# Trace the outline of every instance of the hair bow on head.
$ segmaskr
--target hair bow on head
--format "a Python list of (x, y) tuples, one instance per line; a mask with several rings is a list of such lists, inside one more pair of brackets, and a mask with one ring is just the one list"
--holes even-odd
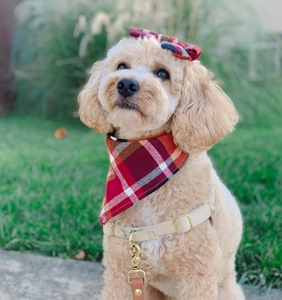
[(130, 28), (129, 32), (130, 36), (135, 37), (148, 37), (146, 38), (154, 37), (160, 42), (162, 49), (166, 49), (171, 51), (173, 55), (185, 60), (193, 61), (197, 59), (200, 55), (201, 53), (201, 49), (195, 45), (182, 43), (175, 38), (176, 37), (172, 37), (165, 35), (160, 34), (144, 29)]

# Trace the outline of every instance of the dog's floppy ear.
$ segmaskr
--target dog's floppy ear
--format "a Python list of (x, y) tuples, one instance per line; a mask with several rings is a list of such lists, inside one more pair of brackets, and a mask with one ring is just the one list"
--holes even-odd
[(172, 120), (172, 131), (176, 145), (185, 152), (196, 152), (206, 150), (216, 143), (225, 135), (229, 133), (234, 129), (234, 125), (238, 122), (238, 114), (230, 98), (221, 90), (219, 86), (212, 81), (213, 74), (209, 72), (199, 62), (195, 62), (185, 67), (183, 79), (182, 91), (179, 103)]
[(80, 93), (78, 97), (79, 107), (79, 114), (81, 119), (83, 123), (95, 131), (105, 134), (112, 131), (112, 125), (107, 122), (107, 112), (103, 108), (100, 103), (98, 99), (98, 91), (104, 65), (104, 61), (99, 61), (94, 64), (91, 72), (91, 76), (88, 82)]

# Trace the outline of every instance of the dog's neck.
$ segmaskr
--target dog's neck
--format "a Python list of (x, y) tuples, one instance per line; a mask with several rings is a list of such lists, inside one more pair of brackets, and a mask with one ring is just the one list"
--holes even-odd
[(118, 127), (114, 129), (115, 136), (116, 138), (125, 139), (134, 139), (149, 136), (157, 134), (164, 131), (169, 132), (171, 131), (170, 121), (165, 124), (157, 129), (144, 131), (136, 131), (136, 129), (132, 128), (133, 129), (125, 128), (127, 129)]

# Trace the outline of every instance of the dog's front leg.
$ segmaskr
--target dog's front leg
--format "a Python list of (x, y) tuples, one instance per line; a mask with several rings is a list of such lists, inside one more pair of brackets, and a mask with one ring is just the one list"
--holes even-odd
[(179, 282), (178, 289), (179, 295), (175, 298), (173, 300), (218, 300), (218, 291), (217, 280), (214, 275), (210, 274), (209, 277), (205, 276), (201, 274), (193, 274), (195, 275), (190, 275), (186, 277), (181, 278)]
[(105, 235), (103, 240), (104, 254), (103, 263), (105, 267), (104, 276), (104, 287), (101, 300), (132, 300), (132, 293), (130, 284), (128, 283), (127, 276), (128, 271), (132, 268), (130, 257), (128, 250), (128, 241), (125, 239)]
[[(218, 300), (218, 291), (217, 282), (215, 279), (203, 277), (201, 274), (196, 274), (194, 275), (184, 276), (181, 278), (177, 278), (178, 282), (176, 286), (177, 291), (174, 296), (168, 296), (164, 299), (169, 300)], [(224, 299), (227, 300), (229, 299)]]
[(119, 272), (115, 270), (107, 269), (106, 269), (104, 273), (104, 277), (105, 283), (102, 293), (102, 295), (101, 300), (132, 300), (132, 293), (130, 284), (128, 284), (126, 274), (123, 272)]
[(220, 263), (221, 253), (218, 243), (216, 233), (211, 224), (207, 222), (200, 227), (196, 229), (189, 234), (180, 238), (174, 242), (174, 244), (170, 251), (165, 254), (164, 259), (164, 264), (167, 270), (167, 277), (172, 278), (176, 288), (171, 295), (171, 290), (164, 291), (170, 296), (169, 300), (218, 300), (218, 279)]

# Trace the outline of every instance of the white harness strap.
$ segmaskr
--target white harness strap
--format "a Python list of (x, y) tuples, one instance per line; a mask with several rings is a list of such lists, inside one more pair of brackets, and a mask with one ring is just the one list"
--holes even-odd
[(210, 209), (208, 204), (205, 204), (186, 214), (180, 215), (175, 217), (175, 218), (155, 225), (143, 227), (122, 227), (117, 224), (113, 222), (107, 222), (103, 227), (104, 234), (112, 236), (120, 237), (128, 239), (130, 234), (134, 229), (134, 234), (132, 240), (136, 242), (141, 242), (158, 238), (160, 236), (175, 233), (184, 233), (189, 231), (193, 228), (210, 218), (211, 214)]

